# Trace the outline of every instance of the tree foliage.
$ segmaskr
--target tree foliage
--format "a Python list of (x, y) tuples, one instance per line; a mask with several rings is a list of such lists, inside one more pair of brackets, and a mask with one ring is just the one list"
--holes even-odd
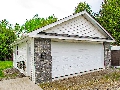
[(45, 19), (46, 18), (39, 18), (37, 14), (31, 19), (26, 21), (24, 25), (25, 27), (24, 26), (25, 30), (28, 30), (26, 31), (30, 32), (37, 29), (52, 23), (56, 21), (57, 21), (57, 17), (56, 19), (54, 15), (53, 16), (49, 16), (49, 17)]
[(99, 20), (98, 21), (111, 35), (115, 38), (116, 42), (113, 44), (118, 45), (120, 45), (120, 0), (104, 0), (103, 5), (102, 3), (102, 7), (98, 14), (97, 14), (95, 18), (97, 19), (95, 20)]
[(4, 21), (3, 19), (0, 23), (0, 60), (3, 60), (8, 59), (12, 57), (12, 47), (11, 49), (10, 45), (16, 38), (15, 33), (13, 32), (11, 24), (10, 25), (8, 21), (4, 19)]
[(46, 18), (40, 18), (37, 13), (32, 19), (28, 20), (26, 20), (26, 21), (21, 27), (20, 25), (16, 23), (16, 25), (14, 26), (16, 33), (16, 34), (20, 35), (22, 33), (28, 33), (33, 31), (37, 29), (52, 23), (57, 21), (57, 19), (54, 15), (50, 16), (49, 17), (45, 19)]
[(75, 10), (74, 13), (78, 13), (84, 11), (85, 10), (90, 14), (92, 14), (92, 9), (91, 11), (90, 5), (85, 2), (80, 2), (77, 6), (76, 8), (75, 6)]

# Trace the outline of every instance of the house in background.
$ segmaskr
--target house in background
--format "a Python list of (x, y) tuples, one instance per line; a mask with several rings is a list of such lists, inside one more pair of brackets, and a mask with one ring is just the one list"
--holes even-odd
[(120, 46), (111, 46), (111, 66), (118, 68), (120, 68)]
[(38, 29), (29, 33), (13, 43), (14, 49), (13, 47), (14, 53), (13, 52), (14, 60), (14, 67), (18, 69), (27, 76), (30, 76), (32, 81), (35, 83), (39, 83), (43, 82), (52, 81), (56, 79), (56, 78), (67, 77), (73, 75), (73, 76), (82, 72), (92, 71), (102, 69), (100, 68), (104, 69), (105, 67), (109, 67), (110, 63), (111, 56), (110, 51), (110, 43), (115, 41), (109, 33), (97, 22), (85, 11), (84, 11), (77, 14), (66, 17), (58, 21), (44, 27)]

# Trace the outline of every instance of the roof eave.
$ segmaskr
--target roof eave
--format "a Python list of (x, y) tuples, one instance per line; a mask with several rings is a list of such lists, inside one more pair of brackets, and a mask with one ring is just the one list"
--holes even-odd
[(92, 41), (105, 42), (116, 42), (114, 40), (110, 40), (102, 39), (96, 39), (82, 38), (78, 38), (70, 37), (56, 36), (42, 35), (36, 34), (38, 35), (33, 35), (29, 37), (40, 38), (45, 38), (58, 39), (71, 39), (75, 40), (88, 41)]

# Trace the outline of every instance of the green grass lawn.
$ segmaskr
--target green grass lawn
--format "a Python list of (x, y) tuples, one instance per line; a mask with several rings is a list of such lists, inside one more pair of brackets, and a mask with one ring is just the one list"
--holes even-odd
[(14, 67), (13, 66), (13, 61), (0, 61), (0, 78), (4, 77), (4, 74), (1, 72), (5, 69)]

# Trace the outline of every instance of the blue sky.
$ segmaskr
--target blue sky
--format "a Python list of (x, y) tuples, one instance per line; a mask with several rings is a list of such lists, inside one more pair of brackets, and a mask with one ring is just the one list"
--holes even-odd
[(1, 0), (0, 5), (1, 3), (0, 8), (0, 12), (1, 10), (0, 16), (0, 20), (5, 19), (7, 19), (10, 23), (15, 24), (16, 22), (20, 24), (22, 24), (27, 20), (25, 19), (29, 19), (31, 18), (36, 14), (37, 14), (41, 17), (45, 17), (44, 18), (49, 16), (53, 14), (58, 18), (59, 18), (59, 19), (67, 16), (73, 13), (74, 12), (74, 8), (76, 7), (79, 2), (83, 2), (86, 1), (91, 7), (94, 12), (98, 12), (100, 8), (101, 4), (103, 0)]

